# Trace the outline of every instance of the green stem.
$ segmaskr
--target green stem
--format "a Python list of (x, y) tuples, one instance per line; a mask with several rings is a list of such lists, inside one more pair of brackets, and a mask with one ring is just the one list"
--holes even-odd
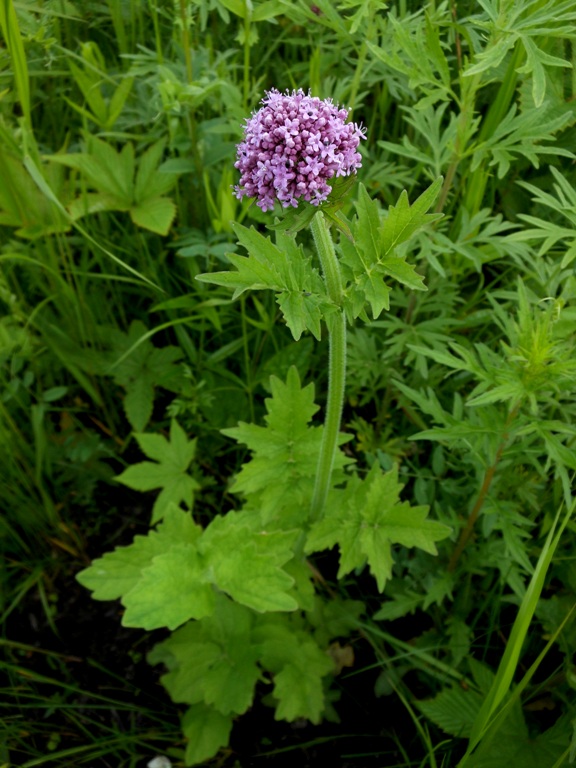
[(329, 298), (338, 308), (337, 313), (328, 322), (329, 348), (329, 379), (327, 405), (323, 434), (311, 508), (311, 522), (319, 519), (324, 508), (329, 488), (338, 442), (344, 395), (346, 368), (346, 317), (341, 305), (343, 296), (341, 275), (332, 240), (323, 213), (319, 211), (310, 222), (311, 229), (320, 260)]
[(245, 2), (244, 33), (244, 50), (243, 73), (243, 93), (244, 109), (247, 110), (250, 92), (250, 60), (251, 14), (249, 2)]
[(180, 0), (180, 13), (182, 28), (182, 37), (181, 39), (185, 61), (187, 81), (188, 83), (192, 83), (193, 79), (193, 71), (191, 49), (190, 42), (188, 14), (186, 0)]

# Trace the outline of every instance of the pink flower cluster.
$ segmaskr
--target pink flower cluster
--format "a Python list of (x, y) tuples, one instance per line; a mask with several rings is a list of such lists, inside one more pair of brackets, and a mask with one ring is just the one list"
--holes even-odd
[(326, 200), (331, 190), (328, 180), (334, 177), (349, 175), (361, 166), (361, 156), (357, 150), (361, 139), (365, 139), (364, 129), (353, 123), (346, 123), (348, 111), (333, 104), (330, 99), (324, 100), (306, 94), (301, 90), (283, 93), (272, 88), (262, 101), (263, 106), (246, 121), (244, 139), (238, 146), (235, 166), (241, 173), (239, 184), (234, 188), (238, 200), (245, 196), (257, 198), (257, 205), (264, 211), (272, 209), (276, 199), (285, 207), (297, 207), (299, 199), (303, 199), (317, 205)]

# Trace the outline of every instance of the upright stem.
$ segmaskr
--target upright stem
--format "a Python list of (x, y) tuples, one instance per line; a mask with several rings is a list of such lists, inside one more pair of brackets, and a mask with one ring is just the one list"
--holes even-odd
[(519, 406), (516, 406), (508, 415), (500, 444), (497, 450), (493, 464), (486, 469), (482, 485), (473, 508), (461, 533), (448, 565), (447, 570), (453, 572), (473, 532), (475, 524), (489, 491), (497, 468), (509, 438), (509, 432), (512, 424), (518, 412)]
[(246, 1), (244, 7), (245, 12), (244, 21), (244, 51), (243, 74), (243, 94), (244, 108), (247, 109), (250, 90), (250, 64), (251, 28), (251, 5)]
[(329, 349), (329, 378), (327, 406), (323, 434), (311, 508), (311, 522), (319, 519), (324, 508), (329, 488), (338, 441), (343, 404), (346, 372), (346, 318), (342, 306), (342, 283), (339, 266), (334, 247), (323, 213), (319, 211), (313, 218), (310, 226), (319, 256), (329, 297), (338, 308), (337, 314), (328, 321)]
[(187, 82), (192, 84), (193, 78), (192, 58), (190, 45), (189, 24), (186, 0), (180, 0), (180, 12), (182, 28), (182, 43), (186, 69)]

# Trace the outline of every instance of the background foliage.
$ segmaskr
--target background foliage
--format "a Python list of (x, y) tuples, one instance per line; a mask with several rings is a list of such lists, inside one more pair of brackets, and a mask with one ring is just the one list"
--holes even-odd
[[(483, 0), (479, 3), (267, 0), (47, 1), (0, 1), (0, 439), (3, 716), (0, 760), (9, 765), (137, 765), (159, 753), (189, 764), (208, 759), (222, 746), (216, 765), (242, 765), (283, 745), (290, 761), (303, 760), (297, 728), (278, 731), (273, 718), (326, 724), (303, 729), (313, 760), (340, 711), (345, 735), (333, 760), (360, 765), (561, 767), (574, 759), (574, 614), (576, 579), (574, 542), (576, 258), (574, 3), (570, 0)], [(351, 107), (353, 119), (367, 126), (360, 182), (341, 211), (361, 243), (364, 217), (388, 217), (442, 178), (432, 218), (397, 249), (414, 266), (413, 285), (358, 285), (368, 313), (350, 313), (347, 389), (337, 483), (354, 471), (376, 499), (398, 484), (405, 504), (430, 508), (430, 520), (452, 532), (437, 543), (438, 555), (400, 539), (387, 562), (374, 565), (367, 550), (315, 553), (335, 544), (334, 525), (315, 529), (308, 551), (314, 580), (295, 567), (287, 582), (280, 574), (292, 541), (284, 531), (264, 554), (246, 516), (252, 504), (273, 520), (287, 495), (280, 479), (265, 483), (270, 430), (295, 430), (302, 452), (296, 492), (306, 496), (326, 383), (327, 351), (319, 318), (311, 330), (286, 323), (271, 291), (232, 292), (194, 278), (242, 264), (247, 227), (264, 234), (271, 217), (233, 196), (235, 147), (244, 121), (267, 88), (301, 88)], [(126, 603), (93, 602), (72, 576), (114, 547), (140, 548), (153, 566), (139, 583), (127, 561), (117, 578), (135, 580)], [(193, 573), (199, 555), (210, 558), (219, 594), (198, 591), (192, 612), (166, 597)], [(335, 509), (338, 530), (374, 510), (350, 484)], [(354, 738), (348, 696), (369, 712), (373, 733)], [(259, 603), (259, 565), (277, 579), (276, 605)], [(255, 572), (243, 583), (231, 555), (243, 550), (254, 556)], [(347, 237), (338, 239), (343, 269), (352, 281), (359, 275)], [(274, 406), (291, 400), (304, 423), (291, 422)], [(115, 592), (104, 583), (94, 597), (109, 601), (126, 593), (126, 582)], [(250, 706), (264, 725), (251, 738)], [(165, 598), (154, 621), (149, 604), (154, 595)]]

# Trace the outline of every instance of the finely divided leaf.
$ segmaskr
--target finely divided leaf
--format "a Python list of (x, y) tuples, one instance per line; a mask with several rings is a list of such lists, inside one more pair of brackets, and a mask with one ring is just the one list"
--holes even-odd
[(523, 33), (520, 38), (526, 53), (526, 63), (516, 71), (520, 73), (532, 74), (532, 95), (535, 107), (542, 107), (546, 93), (546, 67), (552, 66), (559, 67), (572, 68), (572, 63), (566, 60), (552, 55), (536, 45), (532, 38)]
[(317, 340), (321, 340), (321, 321), (323, 316), (322, 311), (326, 304), (325, 299), (319, 295), (309, 294), (304, 291), (295, 291), (287, 292), (283, 291), (276, 299), (294, 339), (298, 341), (305, 330), (309, 330)]
[(357, 287), (364, 293), (366, 301), (370, 304), (374, 319), (378, 318), (381, 313), (384, 309), (389, 310), (389, 295), (391, 290), (384, 281), (384, 276), (383, 271), (376, 265), (357, 278)]
[(272, 243), (269, 237), (265, 237), (252, 227), (250, 229), (234, 223), (233, 227), (239, 243), (248, 251), (248, 257), (228, 253), (228, 259), (237, 268), (237, 272), (222, 272), (201, 274), (195, 278), (201, 281), (235, 288), (234, 299), (247, 289), (257, 290), (267, 288), (277, 291), (293, 286), (284, 285), (281, 274), (287, 268), (285, 255)]
[(415, 267), (399, 257), (393, 255), (380, 259), (379, 265), (382, 272), (398, 281), (400, 283), (414, 290), (427, 290), (423, 277), (417, 273)]
[(247, 290), (257, 290), (270, 289), (276, 291), (282, 291), (282, 283), (276, 269), (272, 263), (261, 262), (258, 258), (246, 257), (230, 253), (226, 255), (237, 271), (228, 271), (200, 274), (195, 277), (200, 281), (235, 289), (233, 299), (237, 297)]
[(388, 276), (415, 290), (426, 290), (424, 280), (396, 249), (406, 242), (422, 227), (441, 218), (441, 214), (426, 214), (436, 198), (442, 182), (440, 177), (410, 206), (406, 191), (403, 191), (396, 206), (390, 206), (388, 216), (381, 220), (379, 203), (371, 199), (361, 184), (356, 206), (357, 214), (352, 226), (353, 244), (343, 238), (339, 245), (344, 275), (348, 284), (345, 309), (348, 316), (354, 318), (363, 313), (365, 301), (370, 305), (375, 320), (384, 309), (388, 309), (390, 288), (386, 282)]
[(389, 595), (387, 595), (388, 599), (383, 603), (378, 611), (374, 614), (372, 618), (377, 621), (391, 621), (415, 612), (421, 605), (423, 600), (422, 595), (408, 589), (396, 589)]

